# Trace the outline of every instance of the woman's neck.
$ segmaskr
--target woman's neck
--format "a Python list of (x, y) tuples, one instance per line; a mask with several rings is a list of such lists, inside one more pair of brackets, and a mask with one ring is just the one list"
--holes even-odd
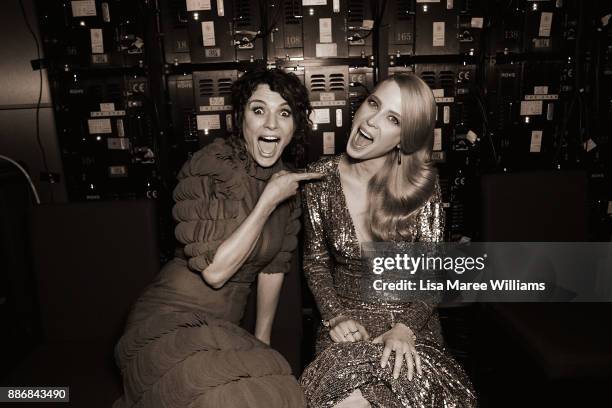
[(371, 159), (363, 160), (356, 160), (351, 158), (350, 156), (346, 155), (345, 168), (349, 174), (351, 176), (364, 182), (367, 182), (383, 167), (386, 160), (386, 156), (383, 156)]

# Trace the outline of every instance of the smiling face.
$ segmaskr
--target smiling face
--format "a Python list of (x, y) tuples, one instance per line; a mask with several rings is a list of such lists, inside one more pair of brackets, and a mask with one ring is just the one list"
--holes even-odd
[(242, 126), (242, 133), (246, 143), (247, 150), (255, 161), (262, 167), (271, 167), (278, 161), (284, 149), (292, 140), (295, 127), (294, 120), (290, 106), (280, 94), (271, 90), (267, 84), (259, 84), (245, 105)]
[(361, 105), (355, 114), (349, 139), (346, 150), (349, 156), (355, 159), (364, 160), (382, 157), (395, 148), (400, 143), (401, 127), (402, 118), (400, 113), (402, 108), (400, 88), (394, 80), (385, 80), (376, 89)]

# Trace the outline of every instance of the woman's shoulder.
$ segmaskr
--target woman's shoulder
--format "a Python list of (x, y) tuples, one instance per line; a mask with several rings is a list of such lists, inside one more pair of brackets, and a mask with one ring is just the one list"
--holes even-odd
[(343, 155), (335, 155), (333, 156), (324, 156), (315, 162), (311, 163), (307, 166), (307, 172), (316, 172), (325, 174), (329, 174), (335, 172), (339, 161)]
[(234, 148), (225, 140), (221, 138), (217, 138), (212, 142), (205, 146), (193, 154), (182, 167), (178, 175), (179, 179), (190, 176), (196, 176), (216, 174), (237, 170)]
[(239, 165), (235, 148), (224, 139), (218, 138), (193, 154), (182, 167), (177, 176), (179, 182), (174, 192), (175, 201), (183, 198), (202, 197), (208, 196), (207, 192), (203, 190), (206, 185), (199, 180), (203, 177), (208, 177), (212, 179), (216, 193), (227, 198), (239, 198), (245, 172), (244, 166)]

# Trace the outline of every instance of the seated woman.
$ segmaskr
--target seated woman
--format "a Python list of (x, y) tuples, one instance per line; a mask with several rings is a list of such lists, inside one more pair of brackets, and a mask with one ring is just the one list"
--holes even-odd
[[(246, 73), (233, 84), (232, 93), (236, 131), (227, 141), (219, 139), (197, 152), (183, 167), (178, 176), (179, 182), (173, 193), (175, 201), (173, 216), (178, 223), (174, 232), (180, 244), (175, 258), (165, 265), (155, 280), (144, 292), (133, 307), (124, 334), (114, 350), (123, 378), (125, 395), (115, 403), (114, 407), (195, 407), (304, 407), (303, 394), (285, 359), (268, 345), (280, 289), (297, 241), (301, 209), (295, 198), (299, 180), (315, 178), (319, 175), (289, 173), (279, 157), (291, 141), (303, 137), (308, 128), (309, 105), (307, 91), (296, 76), (277, 70), (259, 70)], [(258, 282), (257, 322), (254, 337), (239, 326), (251, 285), (256, 278)]]
[(309, 407), (474, 407), (476, 400), (470, 382), (461, 368), (444, 349), (439, 320), (434, 303), (421, 301), (392, 303), (367, 300), (359, 289), (362, 276), (359, 244), (371, 241), (439, 242), (443, 239), (444, 220), (437, 174), (430, 160), (433, 144), (436, 104), (431, 89), (415, 75), (396, 75), (380, 83), (355, 114), (346, 154), (325, 158), (310, 166), (310, 170), (325, 174), (325, 179), (304, 186), (305, 227), (304, 270), (327, 328), (319, 330), (316, 358), (303, 373), (300, 382), (304, 390)]

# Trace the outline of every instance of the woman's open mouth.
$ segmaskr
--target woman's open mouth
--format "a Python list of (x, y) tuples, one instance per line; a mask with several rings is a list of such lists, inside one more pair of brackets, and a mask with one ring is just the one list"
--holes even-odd
[(367, 133), (360, 128), (358, 128), (357, 132), (354, 137), (353, 140), (353, 146), (358, 149), (363, 148), (371, 144), (372, 144), (374, 139)]
[(262, 156), (267, 157), (273, 157), (277, 151), (278, 145), (280, 141), (280, 137), (270, 136), (259, 136), (257, 142), (258, 148)]

